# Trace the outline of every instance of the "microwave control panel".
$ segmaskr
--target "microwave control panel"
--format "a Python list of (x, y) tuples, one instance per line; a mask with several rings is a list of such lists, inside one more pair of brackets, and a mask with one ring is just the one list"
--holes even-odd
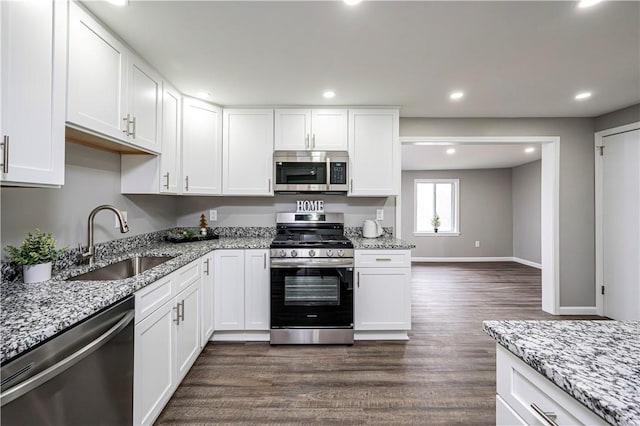
[(347, 185), (347, 162), (331, 162), (330, 179), (330, 184), (338, 184)]

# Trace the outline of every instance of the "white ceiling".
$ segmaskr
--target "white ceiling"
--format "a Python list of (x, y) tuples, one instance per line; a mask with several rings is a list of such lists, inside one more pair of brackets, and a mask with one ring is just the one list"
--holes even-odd
[[(510, 168), (541, 159), (541, 150), (539, 144), (501, 144), (497, 145), (473, 144), (427, 145), (412, 145), (402, 144), (402, 170), (449, 170), (472, 169), (503, 168)], [(527, 146), (536, 149), (531, 153), (524, 153)], [(447, 154), (446, 150), (451, 148), (455, 149), (455, 154)]]
[[(193, 95), (203, 90), (211, 93), (210, 101), (223, 105), (399, 105), (402, 117), (526, 117), (595, 116), (640, 102), (640, 1), (605, 2), (588, 9), (578, 9), (574, 1), (366, 1), (352, 8), (339, 1), (131, 1), (126, 8), (102, 2), (85, 2), (87, 6), (185, 94)], [(593, 91), (592, 99), (576, 103), (573, 95), (582, 90)], [(451, 102), (447, 94), (456, 88), (467, 92), (461, 101)], [(320, 96), (325, 89), (333, 89), (338, 95), (331, 101)]]

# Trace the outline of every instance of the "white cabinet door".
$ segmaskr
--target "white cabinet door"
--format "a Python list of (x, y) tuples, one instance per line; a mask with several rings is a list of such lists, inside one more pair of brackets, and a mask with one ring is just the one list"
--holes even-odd
[(199, 291), (200, 283), (196, 282), (190, 286), (176, 297), (174, 301), (179, 317), (176, 323), (176, 332), (175, 336), (176, 348), (176, 378), (177, 382), (181, 381), (195, 361), (200, 352), (200, 332), (199, 328), (200, 316), (200, 310)]
[(245, 250), (245, 279), (244, 283), (245, 287), (245, 330), (270, 330), (270, 280), (269, 257), (269, 250), (253, 249), (251, 250)]
[(410, 268), (358, 268), (356, 274), (356, 284), (354, 294), (354, 327), (355, 331), (364, 330), (411, 330), (411, 311), (410, 307), (411, 299), (411, 276)]
[(117, 139), (126, 140), (127, 136), (126, 87), (128, 49), (100, 25), (85, 11), (72, 1), (70, 7), (68, 77), (67, 121), (77, 126)]
[(1, 25), (1, 105), (0, 124), (2, 137), (1, 176), (2, 182), (50, 185), (62, 185), (64, 181), (64, 127), (65, 105), (67, 3), (58, 1), (21, 2), (4, 0), (0, 3)]
[(349, 110), (349, 155), (351, 167), (351, 177), (349, 196), (386, 196), (399, 195), (401, 172), (400, 168), (399, 119), (398, 110), (381, 110)]
[(135, 425), (143, 425), (152, 424), (170, 398), (174, 389), (175, 379), (174, 340), (175, 326), (174, 321), (175, 317), (174, 304), (172, 299), (135, 326), (134, 349), (134, 395), (133, 416)]
[(272, 181), (273, 173), (273, 110), (255, 109), (224, 109), (223, 139), (223, 195), (273, 195)]
[(245, 307), (244, 300), (244, 274), (245, 270), (244, 263), (244, 250), (215, 250), (214, 256), (214, 330), (244, 330)]
[(329, 151), (347, 151), (348, 147), (348, 111), (345, 109), (317, 109), (312, 111), (312, 131), (310, 144), (312, 150)]
[(162, 123), (161, 140), (162, 142), (160, 160), (160, 179), (159, 192), (164, 193), (175, 194), (179, 193), (179, 178), (181, 159), (181, 96), (179, 92), (165, 81), (163, 83), (162, 106)]
[(274, 151), (297, 151), (310, 149), (311, 123), (311, 110), (307, 109), (276, 109), (274, 113), (275, 124), (274, 125)]
[(132, 144), (146, 148), (151, 151), (160, 152), (161, 146), (160, 134), (161, 130), (161, 113), (162, 81), (158, 74), (148, 65), (136, 56), (130, 54), (128, 62), (128, 105), (127, 112), (131, 118), (129, 129), (129, 139)]
[[(182, 175), (181, 187), (183, 195), (196, 195), (221, 194), (222, 158), (222, 113), (221, 109), (210, 104), (190, 98), (184, 98), (183, 102)], [(240, 165), (237, 169), (248, 170)]]
[(201, 304), (201, 349), (205, 346), (212, 335), (214, 330), (214, 269), (213, 254), (208, 254), (201, 259), (202, 265), (202, 275), (200, 296)]

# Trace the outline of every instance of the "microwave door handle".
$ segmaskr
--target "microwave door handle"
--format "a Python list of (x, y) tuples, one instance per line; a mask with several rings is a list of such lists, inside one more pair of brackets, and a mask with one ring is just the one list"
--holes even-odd
[(329, 157), (327, 157), (326, 160), (326, 186), (327, 190), (330, 190), (331, 188), (330, 176), (331, 174), (331, 161)]

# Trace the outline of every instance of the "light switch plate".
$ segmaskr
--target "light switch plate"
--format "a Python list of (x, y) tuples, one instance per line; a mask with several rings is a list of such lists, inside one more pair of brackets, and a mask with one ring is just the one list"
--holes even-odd
[(480, 247), (480, 241), (475, 241), (475, 247), (478, 248)]
[(209, 220), (212, 221), (217, 221), (217, 210), (209, 210)]
[(384, 220), (384, 209), (377, 209), (376, 212), (376, 220)]

